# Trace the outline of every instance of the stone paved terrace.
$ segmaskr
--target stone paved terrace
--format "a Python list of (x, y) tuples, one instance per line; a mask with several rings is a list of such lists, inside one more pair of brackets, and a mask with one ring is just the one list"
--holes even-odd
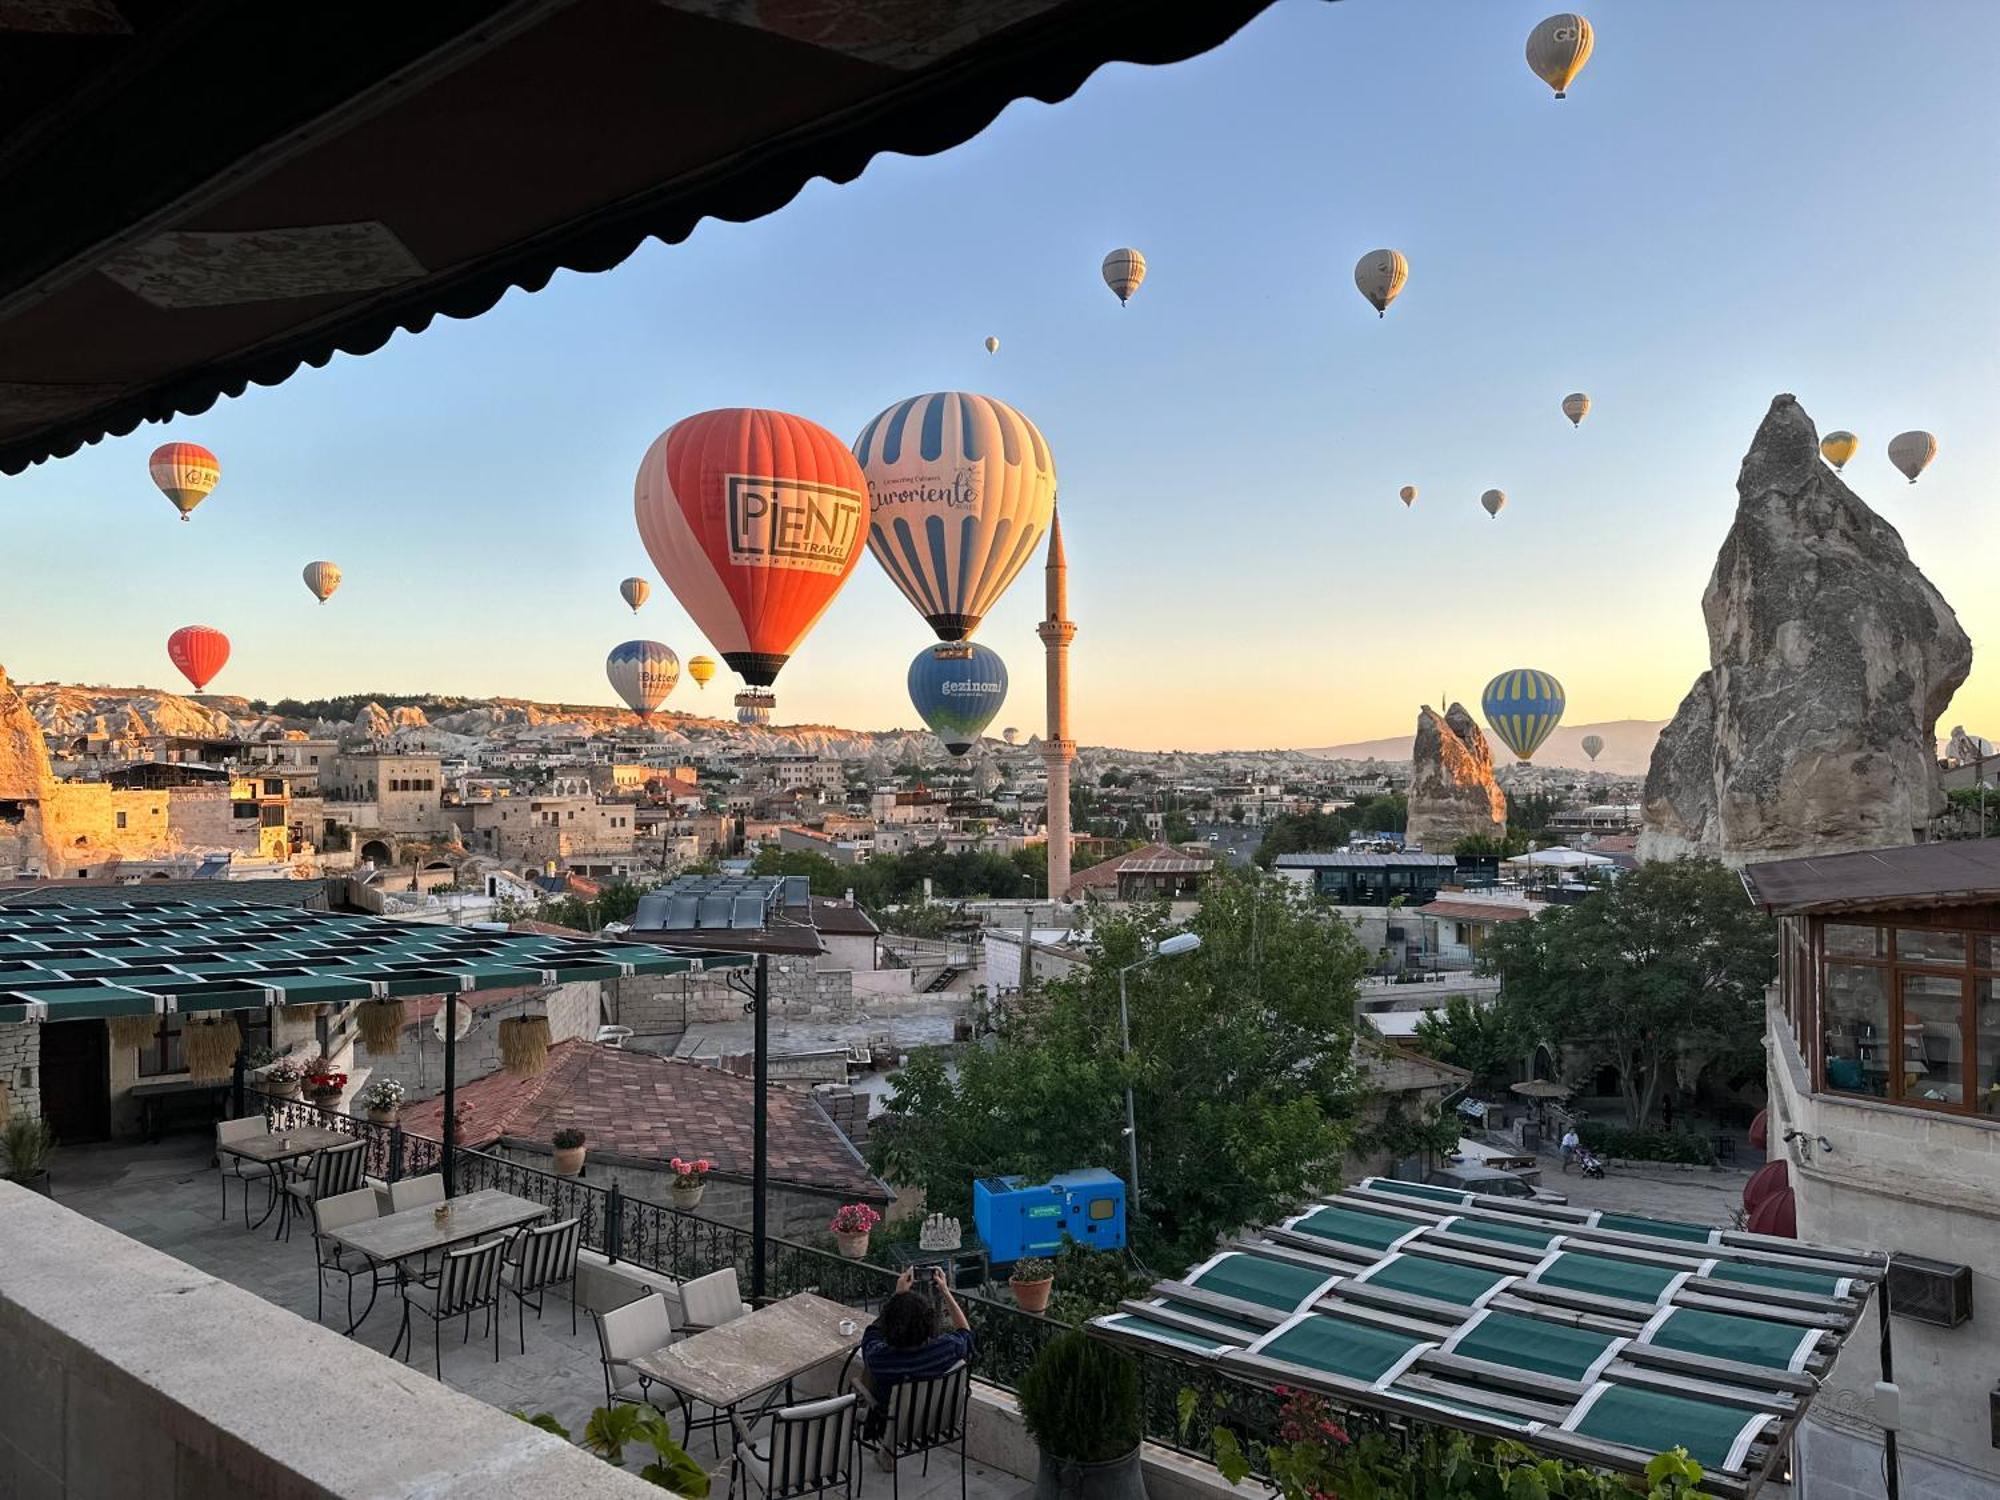
[[(244, 1230), (237, 1190), (231, 1186), (229, 1221), (220, 1218), (220, 1192), (208, 1141), (190, 1134), (147, 1145), (120, 1144), (60, 1149), (52, 1164), (53, 1197), (62, 1205), (310, 1320), (314, 1315), (314, 1258), (309, 1230), (298, 1222), (289, 1243), (272, 1239), (273, 1222), (256, 1231)], [(586, 1313), (571, 1336), (568, 1304), (553, 1296), (540, 1323), (528, 1316), (526, 1354), (519, 1351), (510, 1296), (501, 1359), (495, 1363), (491, 1338), (480, 1340), (480, 1321), (475, 1317), (472, 1342), (461, 1346), (458, 1327), (447, 1325), (443, 1361), (445, 1383), (501, 1409), (551, 1412), (578, 1435), (592, 1407), (602, 1404), (603, 1386), (595, 1333)], [(915, 1470), (897, 1477), (905, 1500), (945, 1500), (958, 1494), (957, 1455), (934, 1455), (926, 1479)], [(967, 1468), (968, 1500), (1017, 1500), (1032, 1488), (1019, 1477), (973, 1462)], [(386, 1289), (356, 1339), (385, 1355), (397, 1333), (399, 1309)], [(728, 1463), (717, 1456), (711, 1434), (695, 1433), (692, 1454), (715, 1473), (715, 1496), (722, 1496)], [(344, 1278), (336, 1275), (327, 1282), (327, 1324), (336, 1330), (344, 1326)], [(419, 1319), (412, 1368), (428, 1376), (431, 1370), (430, 1324)], [(868, 1467), (863, 1485), (886, 1495), (889, 1477)], [(262, 1210), (261, 1190), (252, 1189), (252, 1219)], [(357, 1308), (366, 1295), (365, 1282), (356, 1281)]]

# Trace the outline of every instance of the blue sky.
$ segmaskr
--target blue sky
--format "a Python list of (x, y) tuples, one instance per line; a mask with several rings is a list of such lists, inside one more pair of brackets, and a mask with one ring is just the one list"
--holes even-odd
[[(762, 223), (721, 225), (456, 322), (0, 483), (0, 552), (13, 562), (0, 607), (0, 660), (17, 679), (178, 686), (163, 641), (181, 623), (215, 624), (236, 647), (214, 690), (264, 696), (423, 689), (610, 702), (603, 653), (633, 634), (706, 649), (664, 588), (635, 620), (615, 595), (627, 572), (656, 578), (632, 525), (631, 477), (650, 439), (684, 414), (739, 403), (795, 410), (850, 438), (883, 405), (932, 388), (986, 390), (1029, 413), (1055, 449), (1071, 556), (1075, 733), (1088, 742), (1164, 748), (1322, 744), (1407, 731), (1419, 701), (1475, 695), (1494, 671), (1533, 664), (1565, 680), (1571, 721), (1668, 716), (1707, 655), (1698, 598), (1733, 508), (1736, 464), (1774, 392), (1795, 391), (1820, 426), (1863, 436), (1849, 481), (1897, 527), (1981, 649), (1999, 632), (1990, 497), (2000, 464), (2000, 116), (1989, 63), (2000, 50), (2000, 7), (1974, 0), (1887, 9), (1863, 0), (1597, 0), (1597, 53), (1567, 101), (1556, 103), (1521, 58), (1542, 0), (1284, 0), (1219, 51), (1169, 69), (1106, 68), (1066, 105), (1018, 104), (969, 144), (935, 159), (881, 158), (849, 186), (814, 185)], [(913, 726), (903, 673), (928, 631), (869, 559), (779, 681), (780, 720)], [(1039, 573), (1025, 574), (979, 634), (1014, 670), (1006, 721), (1039, 728)], [(207, 443), (223, 458), (223, 485), (185, 527), (146, 479), (145, 455), (169, 435)], [(1408, 254), (1411, 283), (1379, 322), (1351, 285), (1353, 261), (1380, 244)], [(1938, 433), (1941, 457), (1914, 489), (1887, 465), (1886, 439), (1910, 426)], [(2000, 663), (1982, 662), (1948, 716), (2000, 734)], [(1097, 275), (1104, 251), (1127, 243), (1147, 253), (1149, 280), (1122, 311)], [(321, 609), (297, 576), (312, 557), (337, 559), (347, 582)], [(685, 680), (668, 707), (725, 709), (727, 672), (701, 696)], [(1580, 387), (1597, 407), (1573, 432), (1557, 402)], [(1511, 496), (1497, 523), (1476, 502), (1493, 485)]]

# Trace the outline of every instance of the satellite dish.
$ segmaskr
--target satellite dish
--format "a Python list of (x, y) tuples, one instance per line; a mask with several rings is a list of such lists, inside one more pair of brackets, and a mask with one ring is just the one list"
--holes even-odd
[[(456, 1008), (456, 1026), (453, 1040), (463, 1040), (470, 1031), (473, 1021), (473, 1014), (470, 1006), (462, 1002)], [(433, 1018), (432, 1025), (435, 1034), (441, 1042), (446, 1039), (446, 1018), (452, 1009), (446, 1001), (441, 1003)]]

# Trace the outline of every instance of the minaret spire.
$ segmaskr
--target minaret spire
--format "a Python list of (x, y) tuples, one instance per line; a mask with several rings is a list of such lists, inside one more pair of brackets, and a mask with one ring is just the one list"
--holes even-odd
[(1063, 901), (1069, 884), (1071, 869), (1070, 766), (1076, 754), (1068, 723), (1067, 655), (1077, 627), (1067, 618), (1067, 563), (1058, 511), (1052, 517), (1045, 570), (1046, 616), (1037, 629), (1046, 651), (1047, 728), (1042, 751), (1046, 770), (1048, 895), (1051, 901)]

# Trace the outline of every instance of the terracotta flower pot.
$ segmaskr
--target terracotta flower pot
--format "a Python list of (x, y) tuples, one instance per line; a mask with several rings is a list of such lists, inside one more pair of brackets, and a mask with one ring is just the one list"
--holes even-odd
[(864, 1230), (857, 1232), (836, 1232), (835, 1236), (839, 1253), (844, 1257), (857, 1260), (865, 1259), (868, 1253), (871, 1231)]
[(274, 1098), (293, 1099), (300, 1095), (300, 1084), (296, 1079), (289, 1082), (264, 1082), (263, 1091)]
[(1023, 1311), (1040, 1314), (1046, 1311), (1054, 1285), (1053, 1277), (1032, 1281), (1010, 1279), (1009, 1285), (1017, 1304)]
[(387, 1108), (369, 1108), (366, 1112), (368, 1120), (372, 1123), (380, 1125), (393, 1125), (397, 1122), (400, 1112), (400, 1106), (394, 1106)]
[(576, 1175), (581, 1172), (588, 1146), (579, 1146), (568, 1148), (552, 1148), (554, 1171), (561, 1175)]
[(701, 1203), (705, 1189), (705, 1183), (699, 1183), (691, 1187), (675, 1184), (671, 1190), (672, 1205), (676, 1210), (691, 1211)]
[(332, 1108), (337, 1104), (340, 1097), (340, 1090), (310, 1092), (305, 1096), (308, 1102), (322, 1108)]

